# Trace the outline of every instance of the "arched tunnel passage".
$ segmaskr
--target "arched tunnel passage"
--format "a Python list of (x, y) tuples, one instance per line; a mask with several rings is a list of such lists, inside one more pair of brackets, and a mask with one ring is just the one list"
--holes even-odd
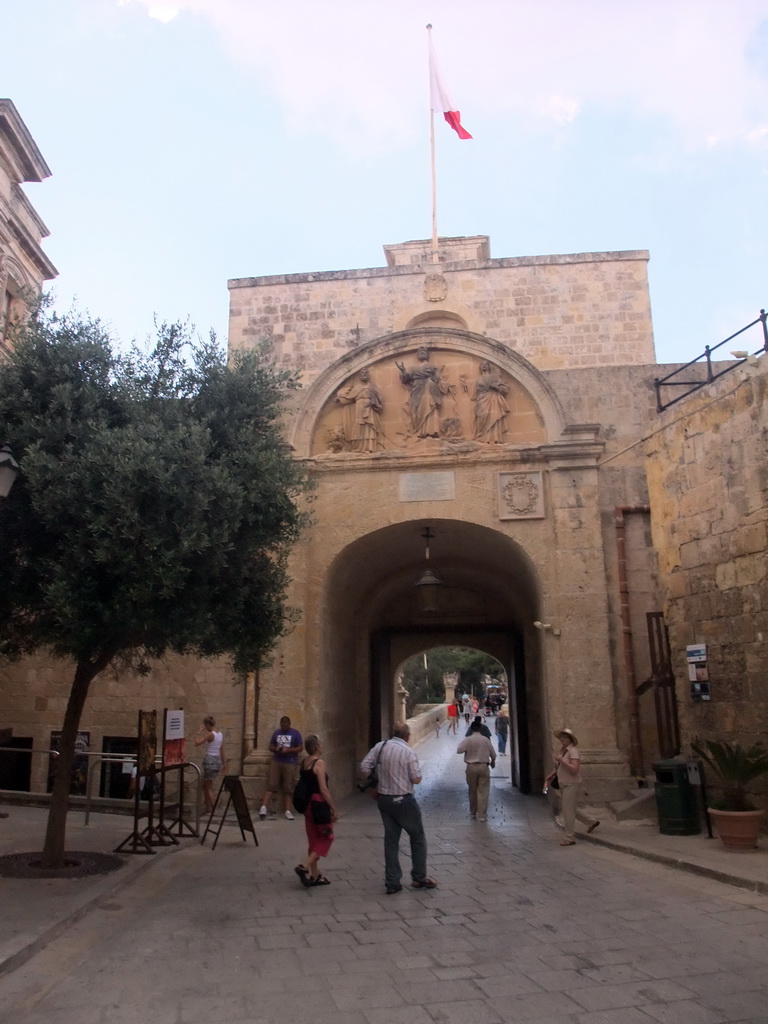
[[(341, 744), (347, 737), (349, 760), (353, 762), (382, 736), (389, 735), (396, 716), (392, 681), (398, 664), (427, 647), (461, 646), (476, 648), (499, 660), (508, 675), (511, 727), (512, 781), (524, 792), (530, 791), (532, 779), (541, 774), (544, 699), (538, 639), (532, 629), (540, 604), (538, 573), (522, 546), (501, 532), (468, 521), (431, 519), (398, 523), (365, 535), (348, 545), (335, 559), (326, 577), (321, 662), (329, 681), (324, 711), (327, 731)], [(439, 580), (434, 609), (425, 610), (415, 583), (423, 577), (426, 561), (422, 532), (428, 525), (431, 531), (429, 566)], [(351, 720), (354, 724), (354, 745), (349, 742)]]
[(394, 686), (403, 686), (409, 716), (418, 706), (452, 701), (464, 693), (482, 700), (499, 690), (506, 696), (508, 692), (507, 673), (502, 663), (481, 649), (456, 646), (443, 646), (426, 649), (406, 659), (395, 669)]

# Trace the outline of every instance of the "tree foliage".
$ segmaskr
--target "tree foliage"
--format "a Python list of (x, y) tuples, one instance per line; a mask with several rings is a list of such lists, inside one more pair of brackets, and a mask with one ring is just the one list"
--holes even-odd
[(407, 701), (409, 712), (417, 704), (443, 702), (445, 692), (443, 678), (446, 672), (459, 672), (459, 680), (456, 689), (457, 695), (466, 692), (480, 694), (482, 690), (481, 679), (486, 675), (507, 680), (503, 668), (495, 658), (482, 651), (463, 647), (441, 647), (426, 651), (426, 668), (424, 652), (407, 658), (401, 667), (403, 684), (409, 695)]
[[(239, 669), (256, 667), (284, 631), (291, 616), (285, 602), (288, 555), (306, 520), (300, 502), (309, 485), (302, 466), (291, 458), (280, 438), (280, 418), (285, 397), (299, 385), (296, 374), (276, 372), (264, 347), (228, 359), (213, 338), (193, 344), (187, 324), (159, 324), (153, 349), (117, 354), (101, 322), (86, 317), (38, 313), (15, 340), (15, 351), (0, 368), (0, 437), (10, 445), (23, 473), (0, 508), (5, 563), (0, 578), (0, 655), (11, 660), (42, 648), (76, 663), (72, 693), (81, 710), (91, 678), (117, 657), (140, 665), (167, 652), (211, 657), (229, 655)], [(70, 707), (64, 729), (76, 734), (75, 707)]]

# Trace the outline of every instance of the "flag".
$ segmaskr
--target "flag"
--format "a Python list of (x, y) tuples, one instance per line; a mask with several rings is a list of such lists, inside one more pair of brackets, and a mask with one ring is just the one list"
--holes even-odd
[(460, 113), (452, 102), (439, 70), (430, 33), (429, 40), (430, 101), (432, 112), (442, 112), (446, 121), (456, 132), (460, 139), (471, 139), (472, 137), (461, 124)]

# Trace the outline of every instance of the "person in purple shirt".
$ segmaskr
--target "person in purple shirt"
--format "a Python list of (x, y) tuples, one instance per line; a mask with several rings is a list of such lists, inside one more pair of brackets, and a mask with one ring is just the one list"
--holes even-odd
[(284, 817), (293, 822), (294, 816), (291, 810), (292, 798), (297, 779), (298, 767), (298, 758), (303, 748), (303, 740), (301, 734), (291, 727), (290, 717), (285, 716), (280, 719), (280, 727), (272, 735), (268, 748), (274, 756), (270, 767), (267, 785), (259, 812), (260, 819), (264, 820), (268, 816), (271, 797), (281, 789), (284, 799)]

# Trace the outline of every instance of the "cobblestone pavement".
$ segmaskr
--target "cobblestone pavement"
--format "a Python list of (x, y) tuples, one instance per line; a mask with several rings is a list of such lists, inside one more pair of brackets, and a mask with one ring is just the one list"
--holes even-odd
[(304, 890), (292, 870), (303, 852), (303, 825), (280, 818), (256, 826), (260, 845), (242, 841), (238, 828), (225, 828), (215, 851), (191, 839), (128, 879), (13, 972), (0, 977), (1, 1020), (22, 1024), (359, 1024), (525, 1024), (766, 1024), (768, 1013), (768, 897), (638, 859), (586, 842), (563, 849), (542, 801), (521, 797), (509, 788), (507, 758), (497, 761), (488, 824), (468, 820), (462, 759), (454, 754), (456, 741), (443, 735), (418, 748), (426, 776), (419, 793), (427, 827), (430, 871), (439, 881), (439, 889), (384, 895), (381, 825), (374, 803), (361, 796), (347, 803), (325, 870), (333, 885)]

